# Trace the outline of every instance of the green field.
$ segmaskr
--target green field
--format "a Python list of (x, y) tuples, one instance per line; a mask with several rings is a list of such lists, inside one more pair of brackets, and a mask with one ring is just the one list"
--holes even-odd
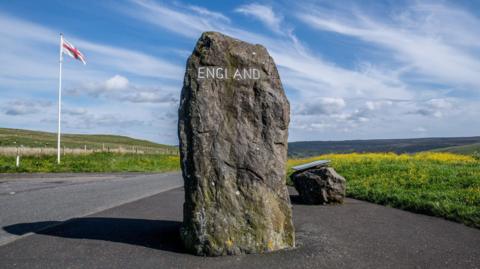
[[(62, 146), (69, 148), (84, 148), (85, 145), (90, 149), (115, 148), (127, 148), (136, 147), (140, 149), (146, 148), (163, 150), (165, 149), (176, 150), (177, 147), (159, 144), (145, 140), (136, 139), (124, 136), (112, 135), (97, 135), (75, 134), (62, 134)], [(0, 128), (0, 147), (24, 146), (25, 147), (56, 147), (57, 139), (57, 134), (53, 133), (18, 129)]]
[(15, 157), (4, 156), (0, 156), (0, 173), (6, 173), (33, 172), (37, 173), (48, 172), (162, 172), (179, 170), (180, 166), (179, 157), (176, 155), (154, 154), (121, 154), (113, 153), (99, 152), (86, 155), (66, 155), (62, 157), (62, 161), (60, 165), (56, 165), (56, 156), (30, 156), (22, 157), (20, 163), (20, 167), (15, 167)]
[(463, 223), (480, 229), (480, 160), (470, 156), (458, 155), (446, 153), (421, 153), (413, 155), (381, 154), (382, 153), (354, 154), (336, 154), (326, 155), (305, 159), (289, 159), (289, 175), (292, 166), (319, 159), (330, 159), (334, 168), (347, 179), (347, 196), (358, 199), (424, 214), (436, 216)]

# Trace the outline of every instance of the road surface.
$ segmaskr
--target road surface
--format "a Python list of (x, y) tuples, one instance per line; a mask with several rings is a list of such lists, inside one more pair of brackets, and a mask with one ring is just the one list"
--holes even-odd
[[(429, 268), (480, 268), (480, 230), (438, 218), (408, 212), (347, 198), (345, 205), (329, 206), (316, 206), (299, 204), (293, 199), (293, 215), (296, 233), (297, 246), (293, 249), (259, 255), (255, 254), (223, 257), (200, 257), (185, 253), (179, 235), (179, 230), (182, 220), (183, 188), (178, 188), (80, 218), (75, 218), (51, 228), (39, 231), (32, 235), (15, 241), (0, 247), (0, 268), (195, 268), (261, 268), (265, 269), (294, 268)], [(14, 234), (21, 234), (28, 231), (34, 223), (20, 223), (2, 228)]]
[[(184, 185), (179, 172), (159, 174), (122, 173), (106, 174), (20, 174), (12, 175), (4, 174), (0, 175), (0, 227), (27, 222), (37, 222), (36, 227), (30, 227), (33, 231), (43, 228), (53, 223), (97, 212), (155, 194)], [(19, 236), (8, 233), (0, 228), (0, 246), (15, 239)]]

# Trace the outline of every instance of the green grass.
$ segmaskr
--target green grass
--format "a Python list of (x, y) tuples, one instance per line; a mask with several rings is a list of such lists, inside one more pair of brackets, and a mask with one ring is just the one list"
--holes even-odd
[(107, 153), (94, 153), (86, 155), (69, 155), (63, 156), (60, 166), (56, 164), (56, 156), (28, 156), (21, 158), (21, 164), (19, 168), (15, 167), (15, 157), (0, 156), (0, 173), (39, 172), (131, 172), (162, 172), (178, 170), (180, 169), (179, 157), (176, 155), (152, 154), (129, 154)]
[(463, 223), (480, 229), (480, 161), (472, 157), (445, 153), (422, 153), (413, 155), (379, 154), (336, 154), (320, 156), (301, 160), (289, 160), (289, 173), (292, 173), (291, 166), (317, 159), (331, 159), (334, 168), (347, 179), (347, 196), (358, 199), (424, 214), (436, 216)]
[[(90, 149), (100, 149), (103, 147), (117, 148), (122, 147), (127, 148), (135, 146), (140, 149), (142, 148), (163, 149), (176, 149), (176, 147), (160, 144), (159, 144), (145, 140), (136, 139), (124, 136), (112, 135), (97, 135), (75, 134), (62, 134), (62, 146), (69, 148), (84, 148), (85, 144)], [(0, 147), (13, 146), (18, 146), (22, 145), (26, 147), (56, 147), (57, 135), (53, 133), (18, 129), (0, 128)]]

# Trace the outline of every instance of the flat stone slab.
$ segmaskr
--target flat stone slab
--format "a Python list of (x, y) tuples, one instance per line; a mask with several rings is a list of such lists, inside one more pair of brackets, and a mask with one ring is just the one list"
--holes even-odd
[[(449, 268), (480, 268), (480, 230), (438, 218), (407, 212), (347, 198), (343, 207), (297, 205), (298, 196), (292, 196), (294, 222), (296, 229), (297, 245), (295, 249), (271, 253), (209, 258), (184, 253), (178, 232), (182, 218), (183, 189), (176, 189), (82, 218), (78, 218), (0, 247), (0, 268), (266, 268)], [(26, 232), (31, 224), (20, 225), (4, 228), (13, 233)]]

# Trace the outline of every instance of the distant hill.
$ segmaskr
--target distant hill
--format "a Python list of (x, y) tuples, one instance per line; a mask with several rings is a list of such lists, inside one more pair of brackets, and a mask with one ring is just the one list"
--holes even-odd
[(461, 154), (466, 154), (470, 155), (475, 153), (476, 152), (480, 153), (480, 143), (476, 143), (472, 144), (466, 145), (441, 148), (432, 150), (432, 151), (437, 152), (447, 152)]
[[(472, 154), (476, 151), (480, 152), (480, 136), (478, 137), (429, 138), (401, 139), (350, 140), (342, 141), (312, 141), (290, 142), (288, 145), (288, 153), (289, 157), (306, 157), (329, 153), (376, 152), (412, 153), (424, 151), (450, 152), (464, 154)], [(150, 141), (116, 135), (62, 134), (62, 145), (68, 148), (77, 148), (81, 149), (86, 145), (88, 149), (117, 148), (130, 148), (134, 147), (140, 149), (176, 150), (179, 147), (155, 143)], [(56, 133), (18, 129), (0, 128), (0, 147), (10, 147), (18, 145), (22, 145), (25, 147), (48, 147), (52, 148), (56, 147)]]
[[(176, 147), (172, 146), (155, 143), (150, 141), (131, 138), (126, 136), (110, 135), (69, 134), (62, 134), (62, 146), (69, 148), (82, 148), (86, 145), (90, 149), (101, 149), (102, 147), (119, 148), (119, 147), (128, 148), (135, 147), (141, 149), (147, 148), (152, 149), (176, 149)], [(56, 133), (18, 129), (0, 128), (0, 147), (9, 147), (18, 145), (22, 145), (25, 147), (56, 147), (57, 135)]]
[(334, 153), (369, 152), (384, 152), (407, 153), (411, 153), (434, 150), (467, 154), (473, 153), (480, 145), (480, 137), (453, 137), (449, 138), (425, 138), (403, 139), (386, 139), (364, 140), (330, 141), (313, 141), (291, 142), (288, 145), (288, 151), (289, 157), (302, 157), (313, 156), (321, 154)]

